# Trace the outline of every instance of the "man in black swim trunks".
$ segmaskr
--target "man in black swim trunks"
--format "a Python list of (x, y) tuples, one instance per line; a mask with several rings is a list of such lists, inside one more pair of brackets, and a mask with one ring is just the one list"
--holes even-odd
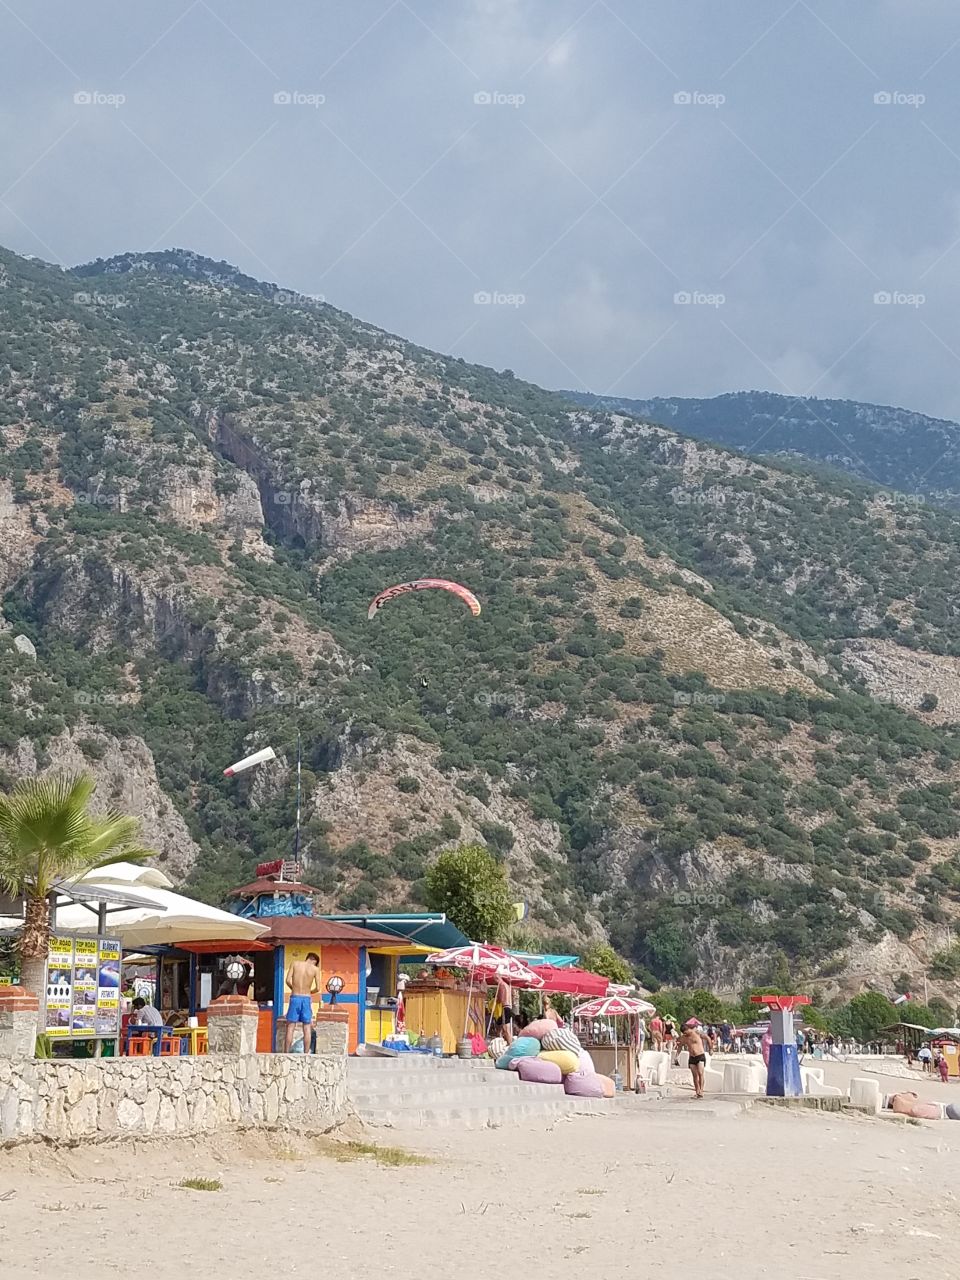
[(696, 1098), (702, 1098), (704, 1094), (704, 1072), (706, 1060), (706, 1052), (698, 1021), (692, 1017), (684, 1025), (679, 1044), (689, 1052), (689, 1062)]

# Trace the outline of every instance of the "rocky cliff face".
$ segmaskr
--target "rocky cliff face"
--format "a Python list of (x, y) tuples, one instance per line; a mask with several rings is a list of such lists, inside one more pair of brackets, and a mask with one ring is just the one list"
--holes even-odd
[(152, 753), (139, 737), (113, 738), (88, 722), (54, 738), (43, 752), (45, 764), (39, 763), (37, 747), (28, 739), (21, 739), (15, 749), (0, 756), (3, 769), (14, 780), (55, 770), (70, 773), (88, 772), (96, 779), (97, 787), (91, 806), (93, 812), (102, 814), (115, 809), (139, 819), (141, 824), (141, 842), (156, 853), (151, 862), (160, 867), (176, 881), (184, 879), (195, 865), (199, 851), (183, 819), (159, 785)]
[[(783, 969), (833, 982), (890, 984), (892, 964), (912, 973), (926, 965), (960, 912), (960, 701), (956, 698), (960, 521), (860, 486), (737, 454), (624, 414), (577, 407), (516, 379), (423, 350), (323, 305), (289, 295), (193, 254), (126, 255), (72, 275), (0, 253), (0, 315), (12, 352), (0, 373), (0, 747), (8, 777), (46, 764), (95, 768), (102, 792), (141, 814), (166, 864), (213, 900), (292, 840), (295, 741), (303, 743), (303, 859), (332, 907), (416, 905), (429, 859), (460, 840), (483, 841), (506, 862), (517, 897), (531, 902), (530, 928), (561, 949), (605, 933), (657, 980), (736, 986)], [(405, 596), (369, 623), (366, 604), (384, 585), (424, 575), (467, 583), (484, 606), (474, 619), (446, 592)], [(223, 779), (229, 762), (269, 742), (279, 759), (249, 778)], [(99, 295), (122, 295), (123, 306), (100, 307)]]

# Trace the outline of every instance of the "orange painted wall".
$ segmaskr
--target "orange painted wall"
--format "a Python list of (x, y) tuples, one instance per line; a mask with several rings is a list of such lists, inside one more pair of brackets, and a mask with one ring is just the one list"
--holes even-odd
[[(321, 945), (307, 942), (285, 945), (285, 973), (294, 961), (305, 959), (308, 952), (320, 953), (321, 965), (320, 987), (325, 995), (325, 982), (334, 974), (344, 980), (343, 995), (357, 996), (359, 983), (359, 947), (340, 944)], [(358, 1043), (358, 1006), (354, 1003), (343, 1003), (340, 1007), (350, 1013), (348, 1052), (354, 1052)], [(320, 995), (314, 995), (313, 1001), (315, 1008), (320, 1002)], [(289, 991), (285, 988), (285, 1003), (289, 997)]]

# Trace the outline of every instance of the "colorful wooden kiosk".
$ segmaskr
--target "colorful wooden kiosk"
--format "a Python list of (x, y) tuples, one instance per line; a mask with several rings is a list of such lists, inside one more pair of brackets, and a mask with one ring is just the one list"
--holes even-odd
[(464, 979), (455, 981), (438, 978), (421, 977), (413, 980), (407, 985), (404, 992), (406, 1025), (408, 1032), (420, 1038), (441, 1037), (443, 1054), (451, 1055), (456, 1053), (458, 1043), (465, 1035), (484, 1034), (486, 986), (471, 985)]
[[(348, 1047), (351, 1054), (363, 1043), (380, 1043), (394, 1032), (399, 958), (418, 959), (429, 953), (436, 928), (447, 925), (445, 916), (400, 916), (344, 917), (315, 915), (314, 902), (320, 891), (300, 881), (299, 866), (279, 860), (258, 867), (256, 880), (233, 891), (233, 911), (269, 926), (269, 931), (258, 940), (271, 949), (269, 1002), (260, 1006), (265, 1025), (258, 1037), (258, 1049), (283, 1048), (285, 1043), (285, 1011), (289, 994), (284, 984), (289, 965), (313, 951), (320, 956), (321, 990), (314, 998), (316, 1008), (329, 1007), (334, 998), (324, 989), (330, 977), (339, 977), (343, 984), (334, 1001), (337, 1009), (348, 1014)], [(420, 940), (425, 930), (431, 937)]]

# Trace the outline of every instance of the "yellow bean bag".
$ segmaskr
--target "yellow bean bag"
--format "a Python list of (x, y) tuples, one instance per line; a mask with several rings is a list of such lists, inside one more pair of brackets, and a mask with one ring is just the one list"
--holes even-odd
[(579, 1054), (569, 1050), (555, 1050), (553, 1051), (541, 1051), (538, 1056), (542, 1060), (554, 1063), (559, 1067), (563, 1076), (576, 1072), (579, 1068)]

